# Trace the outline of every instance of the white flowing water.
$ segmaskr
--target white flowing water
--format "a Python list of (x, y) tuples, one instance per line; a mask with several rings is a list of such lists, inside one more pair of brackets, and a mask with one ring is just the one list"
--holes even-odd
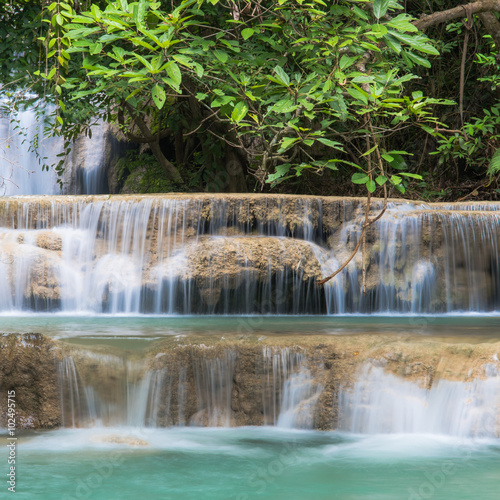
[[(171, 363), (160, 369), (149, 369), (146, 362), (132, 361), (125, 358), (82, 351), (76, 363), (72, 356), (65, 357), (58, 365), (58, 372), (61, 397), (62, 421), (64, 427), (86, 427), (120, 425), (153, 427), (171, 425), (220, 426), (227, 427), (234, 425), (232, 419), (233, 412), (232, 405), (233, 381), (237, 353), (229, 349), (222, 354), (214, 356), (211, 349), (202, 346), (192, 352), (189, 363), (181, 367)], [(305, 353), (289, 348), (264, 348), (262, 362), (264, 368), (262, 392), (261, 396), (265, 423), (285, 428), (313, 428), (316, 402), (323, 389), (314, 379), (308, 367), (308, 361)], [(106, 367), (104, 380), (102, 372), (97, 377), (91, 367), (94, 363)], [(190, 400), (195, 400), (196, 411), (187, 406)], [(188, 384), (188, 377), (192, 374), (194, 383)], [(186, 416), (189, 410), (191, 414), (187, 423)]]
[(467, 438), (489, 438), (500, 437), (500, 374), (496, 364), (485, 364), (483, 378), (476, 378), (466, 382), (462, 381), (440, 380), (433, 382), (431, 387), (427, 389), (425, 379), (421, 384), (401, 378), (385, 371), (383, 367), (368, 364), (363, 367), (353, 388), (344, 390), (340, 398), (339, 408), (342, 417), (340, 424), (341, 429), (364, 434), (393, 433), (424, 434), (439, 434)]
[(324, 230), (321, 219), (322, 199), (297, 199), (292, 207), (300, 221), (289, 221), (290, 201), (256, 200), (263, 214), (274, 213), (273, 218), (257, 218), (250, 213), (247, 200), (232, 203), (224, 199), (180, 198), (165, 196), (109, 198), (104, 197), (61, 199), (12, 198), (3, 200), (0, 212), (0, 278), (6, 285), (0, 292), (0, 311), (61, 311), (66, 313), (247, 314), (257, 313), (292, 314), (396, 312), (414, 314), (500, 311), (500, 265), (499, 260), (500, 218), (495, 211), (442, 212), (396, 208), (379, 221), (371, 244), (367, 294), (362, 292), (361, 254), (342, 273), (322, 287), (315, 286), (315, 280), (332, 273), (347, 255), (359, 236), (358, 219), (347, 220), (334, 230)]
[(323, 389), (314, 379), (309, 368), (306, 353), (299, 349), (265, 347), (263, 351), (264, 369), (264, 385), (262, 394), (263, 398), (264, 423), (286, 428), (312, 428), (314, 424), (314, 412), (317, 400)]
[(107, 192), (106, 172), (104, 166), (108, 127), (101, 123), (92, 127), (92, 137), (80, 136), (72, 143), (70, 155), (65, 159), (64, 172), (61, 178), (62, 186), (58, 184), (58, 176), (54, 168), (60, 161), (60, 155), (64, 150), (64, 139), (60, 137), (46, 137), (44, 130), (49, 120), (55, 120), (51, 113), (52, 107), (39, 102), (36, 106), (43, 107), (44, 111), (38, 112), (33, 108), (13, 112), (8, 116), (0, 116), (0, 195), (53, 195), (62, 193), (67, 194), (95, 194)]
[[(57, 183), (57, 176), (54, 170), (42, 170), (43, 164), (55, 164), (59, 161), (56, 155), (62, 150), (63, 141), (59, 139), (46, 139), (43, 133), (44, 123), (38, 120), (35, 110), (29, 109), (7, 117), (0, 116), (0, 195), (33, 194), (58, 194), (60, 189)], [(38, 157), (32, 145), (33, 141), (38, 144)]]
[[(15, 493), (22, 500), (69, 500), (85, 498), (104, 500), (148, 498), (154, 500), (190, 500), (201, 498), (208, 500), (300, 500), (309, 499), (402, 500), (473, 500), (497, 500), (498, 494), (499, 447), (493, 442), (481, 443), (434, 436), (351, 436), (332, 432), (292, 431), (266, 427), (226, 428), (201, 428), (191, 427), (163, 429), (111, 427), (87, 429), (62, 429), (24, 437), (22, 445), (22, 472), (26, 478)], [(0, 460), (8, 455), (3, 449)]]

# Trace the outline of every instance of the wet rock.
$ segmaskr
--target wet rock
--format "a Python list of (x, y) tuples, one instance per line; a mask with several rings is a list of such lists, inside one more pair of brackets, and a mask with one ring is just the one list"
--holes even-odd
[(7, 427), (7, 391), (15, 391), (16, 429), (24, 429), (52, 428), (61, 425), (61, 418), (60, 395), (57, 372), (57, 362), (58, 352), (57, 343), (39, 334), (9, 334), (0, 336), (0, 390), (2, 397), (0, 404), (0, 427)]
[[(440, 379), (466, 382), (497, 373), (495, 357), (500, 350), (500, 343), (471, 344), (405, 339), (395, 335), (356, 335), (348, 336), (292, 335), (268, 336), (259, 340), (257, 335), (251, 333), (243, 337), (228, 334), (223, 337), (199, 336), (165, 339), (143, 353), (120, 354), (104, 346), (91, 348), (74, 346), (47, 339), (39, 335), (4, 335), (0, 351), (2, 392), (15, 387), (20, 425), (32, 428), (50, 428), (58, 425), (93, 426), (95, 416), (86, 406), (90, 402), (78, 401), (67, 390), (80, 386), (80, 395), (92, 394), (91, 401), (100, 402), (95, 409), (105, 425), (123, 425), (124, 419), (131, 424), (164, 427), (174, 425), (216, 425), (233, 426), (274, 424), (286, 403), (286, 391), (295, 390), (297, 399), (288, 409), (287, 418), (294, 426), (327, 430), (336, 428), (339, 418), (339, 396), (354, 384), (360, 371), (367, 363), (429, 389)], [(135, 446), (145, 445), (124, 439), (112, 437), (110, 442)], [(133, 415), (141, 408), (138, 421)], [(6, 410), (2, 405), (1, 412), (5, 420)]]

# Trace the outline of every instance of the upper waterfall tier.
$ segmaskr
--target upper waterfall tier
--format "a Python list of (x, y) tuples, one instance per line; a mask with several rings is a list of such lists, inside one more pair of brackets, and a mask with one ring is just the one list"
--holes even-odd
[[(406, 313), (432, 313), (500, 310), (500, 265), (499, 261), (500, 215), (498, 204), (417, 205), (397, 200), (391, 201), (388, 212), (367, 232), (364, 255), (361, 251), (343, 272), (324, 286), (318, 286), (315, 281), (332, 273), (346, 260), (360, 237), (365, 203), (363, 199), (265, 195), (172, 195), (147, 196), (57, 196), (0, 198), (0, 279), (4, 285), (0, 290), (0, 311), (49, 311), (111, 313), (249, 314), (253, 313), (292, 314), (391, 312)], [(372, 203), (373, 216), (382, 203), (376, 201)], [(363, 263), (365, 268), (365, 294), (362, 290)]]

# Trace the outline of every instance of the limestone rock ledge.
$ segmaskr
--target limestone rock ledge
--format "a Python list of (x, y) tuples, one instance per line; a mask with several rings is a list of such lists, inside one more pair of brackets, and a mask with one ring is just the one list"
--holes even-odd
[[(286, 365), (286, 357), (295, 360), (287, 365), (289, 372), (307, 369), (310, 387), (299, 407), (295, 424), (299, 427), (312, 423), (314, 429), (328, 430), (335, 429), (339, 421), (339, 394), (353, 386), (362, 367), (368, 362), (384, 367), (385, 371), (429, 389), (440, 380), (468, 382), (486, 377), (486, 367), (499, 371), (500, 341), (483, 343), (449, 342), (392, 335), (295, 335), (263, 336), (236, 334), (223, 337), (206, 336), (170, 337), (159, 341), (145, 351), (126, 352), (106, 347), (80, 347), (34, 334), (2, 336), (0, 347), (0, 388), (2, 396), (10, 389), (15, 389), (19, 428), (51, 428), (62, 425), (86, 426), (95, 424), (88, 409), (80, 408), (77, 415), (69, 415), (69, 411), (76, 411), (78, 403), (61, 406), (61, 396), (67, 388), (62, 387), (61, 370), (66, 360), (70, 360), (72, 384), (80, 383), (80, 395), (92, 391), (92, 401), (99, 401), (110, 409), (122, 408), (117, 414), (107, 411), (105, 425), (123, 424), (123, 413), (139, 406), (139, 401), (144, 401), (144, 408), (156, 407), (154, 417), (146, 412), (141, 416), (150, 425), (162, 427), (173, 425), (228, 425), (235, 426), (272, 424), (273, 407), (282, 395), (284, 378), (273, 371), (273, 367)], [(6, 399), (4, 395), (0, 404), (0, 425), (6, 426)], [(310, 408), (312, 412), (307, 423), (300, 415)], [(129, 415), (126, 422), (142, 426), (144, 421), (136, 421)], [(278, 388), (269, 383), (277, 375)], [(133, 393), (133, 406), (125, 399)]]
[(34, 429), (43, 428), (47, 429), (58, 427), (61, 423), (60, 393), (56, 362), (58, 355), (57, 343), (42, 335), (34, 333), (20, 335), (12, 334), (0, 336), (0, 393), (2, 397), (0, 403), (0, 427), (7, 427), (7, 397), (8, 391), (15, 390), (16, 429)]
[[(392, 199), (385, 215), (367, 231), (365, 250), (358, 253), (343, 273), (323, 287), (315, 287), (314, 281), (332, 274), (350, 255), (360, 236), (366, 200), (359, 198), (314, 197), (279, 195), (251, 195), (166, 194), (158, 195), (11, 197), (0, 200), (0, 278), (8, 284), (0, 292), (0, 310), (33, 309), (37, 311), (80, 308), (102, 312), (177, 312), (188, 314), (218, 311), (240, 313), (231, 300), (232, 292), (252, 290), (252, 296), (242, 296), (240, 302), (276, 301), (277, 291), (295, 299), (297, 309), (274, 311), (281, 313), (332, 313), (386, 311), (436, 313), (464, 310), (496, 310), (500, 303), (500, 267), (497, 256), (500, 245), (500, 211), (496, 205), (427, 205)], [(382, 200), (372, 200), (371, 215), (376, 216)], [(261, 306), (243, 312), (261, 312)], [(366, 294), (358, 293), (363, 284)], [(313, 294), (315, 309), (310, 308)], [(288, 286), (280, 288), (280, 279)]]

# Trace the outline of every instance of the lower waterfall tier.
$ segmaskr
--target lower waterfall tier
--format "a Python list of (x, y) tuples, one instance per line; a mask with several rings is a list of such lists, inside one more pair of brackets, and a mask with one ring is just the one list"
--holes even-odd
[[(0, 388), (2, 393), (16, 387), (18, 423), (25, 428), (132, 426), (136, 427), (272, 425), (285, 428), (336, 429), (358, 433), (423, 433), (470, 437), (500, 437), (500, 342), (470, 344), (407, 339), (389, 335), (360, 335), (340, 337), (283, 335), (266, 337), (250, 335), (223, 338), (211, 336), (179, 336), (155, 342), (154, 346), (143, 351), (119, 351), (102, 346), (90, 348), (79, 347), (36, 334), (2, 336), (0, 354)], [(7, 409), (3, 400), (0, 409), (0, 425), (6, 425)]]

